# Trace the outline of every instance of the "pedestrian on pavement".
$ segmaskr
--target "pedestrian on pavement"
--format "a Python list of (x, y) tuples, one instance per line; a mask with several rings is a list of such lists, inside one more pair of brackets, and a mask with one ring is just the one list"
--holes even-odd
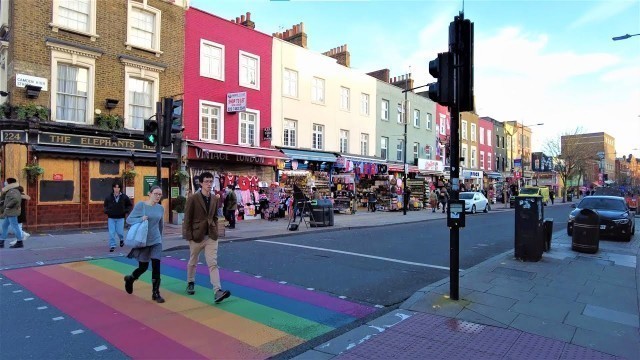
[(551, 204), (553, 205), (554, 203), (555, 193), (553, 189), (550, 189), (549, 196), (550, 196)]
[(18, 218), (21, 213), (21, 202), (22, 204), (21, 194), (18, 188), (19, 184), (15, 178), (7, 178), (5, 185), (2, 189), (0, 196), (0, 216), (4, 216), (4, 221), (2, 222), (0, 244), (0, 248), (4, 248), (4, 243), (7, 237), (9, 227), (11, 227), (18, 240), (15, 244), (10, 246), (10, 248), (23, 248), (23, 235), (18, 222)]
[[(226, 217), (229, 222), (225, 227), (229, 229), (235, 229), (236, 221), (236, 217), (235, 213), (237, 209), (237, 197), (234, 191), (234, 186), (230, 184), (227, 188), (226, 196), (224, 202), (224, 206), (226, 209)], [(201, 185), (202, 187), (202, 182)]]
[[(18, 224), (23, 236), (23, 241), (30, 237), (29, 233), (23, 230), (23, 223), (26, 223), (26, 212), (27, 206), (26, 201), (30, 200), (30, 196), (26, 195), (22, 186), (18, 186), (18, 190), (20, 191), (21, 195), (21, 212), (18, 218)], [(17, 244), (17, 239), (10, 244), (13, 246)], [(14, 246), (17, 247), (24, 247), (23, 246)]]
[(449, 196), (447, 190), (443, 187), (440, 192), (439, 199), (439, 201), (442, 206), (442, 213), (445, 213), (447, 201)]
[(432, 190), (430, 193), (430, 205), (432, 209), (432, 213), (435, 213), (438, 205), (438, 196), (435, 191), (436, 190)]
[(195, 295), (195, 282), (196, 268), (200, 254), (204, 249), (205, 259), (209, 269), (210, 281), (213, 286), (214, 298), (214, 302), (218, 303), (230, 296), (230, 292), (221, 288), (219, 270), (217, 261), (218, 245), (218, 218), (217, 211), (219, 198), (216, 196), (211, 196), (211, 189), (213, 182), (213, 175), (209, 172), (203, 172), (200, 176), (201, 189), (188, 197), (186, 204), (182, 229), (184, 239), (189, 242), (190, 255), (187, 267), (187, 280), (188, 284), (186, 290), (187, 294), (191, 295)]
[(126, 220), (128, 224), (133, 224), (148, 220), (148, 229), (146, 246), (132, 249), (126, 257), (138, 260), (138, 268), (133, 271), (132, 274), (124, 277), (126, 292), (130, 294), (133, 292), (133, 284), (148, 268), (150, 260), (152, 267), (152, 300), (162, 304), (166, 300), (160, 295), (159, 290), (161, 282), (160, 273), (160, 260), (162, 249), (162, 240), (164, 209), (160, 203), (162, 196), (162, 189), (158, 186), (151, 186), (149, 193), (149, 198), (145, 201), (141, 201), (137, 203), (129, 215)]
[(116, 180), (112, 185), (112, 193), (107, 196), (104, 201), (104, 213), (107, 214), (108, 220), (109, 242), (109, 251), (114, 252), (116, 245), (116, 235), (119, 239), (119, 246), (124, 247), (124, 223), (127, 215), (133, 207), (130, 198), (125, 194), (121, 192), (122, 186), (120, 182)]

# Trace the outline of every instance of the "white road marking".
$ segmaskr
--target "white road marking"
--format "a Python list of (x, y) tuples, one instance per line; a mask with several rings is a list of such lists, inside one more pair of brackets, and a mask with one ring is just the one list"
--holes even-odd
[(58, 317), (52, 318), (53, 321), (59, 321), (64, 319), (64, 317), (60, 317), (62, 316)]
[(24, 301), (30, 301), (34, 300), (34, 298), (25, 298)]
[(310, 291), (316, 290), (313, 288), (305, 288)]
[(46, 306), (41, 306), (36, 309), (38, 310), (43, 310), (49, 308)]
[(340, 299), (345, 299), (348, 297), (344, 296), (339, 296)]
[(382, 305), (376, 305), (373, 307), (380, 308), (384, 308), (384, 306)]
[(179, 259), (182, 261), (186, 261), (186, 259), (184, 258)]
[(169, 255), (164, 256), (167, 258), (171, 258), (173, 256)]
[[(436, 265), (413, 262), (390, 258), (383, 257), (364, 254), (345, 251), (324, 248), (316, 247), (294, 244), (286, 243), (264, 240), (254, 240), (258, 242), (268, 243), (287, 246), (303, 248), (322, 251), (337, 253), (342, 254), (362, 257), (386, 261), (404, 264), (445, 270), (449, 270), (449, 267), (440, 266)], [(464, 269), (460, 269), (460, 273), (464, 271)]]
[(41, 261), (37, 261), (36, 264), (39, 265), (44, 265), (45, 263)]
[(37, 250), (46, 250), (59, 249), (63, 249), (66, 247), (47, 247), (45, 248), (40, 248)]
[(234, 270), (234, 273), (240, 273), (240, 271), (238, 270)]
[(102, 346), (94, 347), (94, 350), (97, 352), (107, 350), (107, 346), (103, 345), (100, 345)]
[(203, 265), (203, 263), (201, 262), (196, 263), (199, 265)]
[(281, 281), (278, 283), (283, 284), (287, 284), (287, 282), (285, 281)]
[(20, 293), (24, 290), (14, 290), (13, 293)]
[(1, 285), (5, 286), (10, 286), (13, 284), (11, 283), (6, 283)]
[(78, 329), (80, 330), (76, 330), (72, 331), (71, 332), (72, 335), (76, 335), (79, 334), (84, 333), (84, 330)]
[(262, 276), (260, 275), (255, 275), (255, 278), (262, 278)]

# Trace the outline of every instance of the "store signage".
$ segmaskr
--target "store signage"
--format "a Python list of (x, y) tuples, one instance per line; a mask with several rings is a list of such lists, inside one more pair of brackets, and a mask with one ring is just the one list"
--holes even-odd
[(263, 133), (263, 140), (271, 140), (272, 138), (272, 128), (270, 127), (266, 128), (264, 128), (262, 129)]
[(229, 154), (211, 151), (205, 151), (197, 147), (191, 148), (196, 159), (208, 160), (231, 161), (240, 162), (254, 164), (270, 166), (275, 166), (277, 162), (276, 163), (276, 159), (257, 156), (245, 155)]
[(476, 178), (482, 178), (483, 176), (483, 172), (481, 171), (467, 170), (463, 170), (463, 178), (467, 179)]
[(418, 159), (418, 167), (420, 171), (433, 171), (435, 172), (444, 171), (444, 165), (442, 161), (433, 160), (425, 159)]
[(53, 179), (55, 181), (62, 181), (63, 179), (63, 174), (53, 174), (52, 180)]
[[(123, 139), (112, 140), (111, 138), (79, 135), (71, 134), (47, 133), (38, 133), (38, 144), (47, 145), (60, 145), (80, 147), (86, 147), (103, 148), (119, 150), (126, 150), (147, 151), (151, 152), (155, 151), (155, 147), (151, 147), (144, 144), (143, 140)], [(168, 153), (172, 153), (173, 146), (163, 148), (163, 152)]]
[(157, 177), (155, 176), (144, 176), (143, 181), (143, 194), (147, 195), (150, 191), (151, 187), (157, 185)]
[(521, 159), (516, 159), (512, 160), (514, 161), (514, 167), (522, 167), (522, 163)]
[(24, 74), (16, 74), (16, 87), (21, 88), (27, 87), (25, 85), (30, 85), (40, 87), (42, 91), (48, 91), (48, 80), (45, 78), (37, 77)]
[(246, 92), (239, 92), (235, 93), (227, 93), (227, 112), (232, 112), (245, 111), (246, 107), (247, 99)]
[(1, 142), (6, 143), (26, 143), (27, 141), (27, 134), (25, 131), (15, 130), (2, 130), (0, 133)]

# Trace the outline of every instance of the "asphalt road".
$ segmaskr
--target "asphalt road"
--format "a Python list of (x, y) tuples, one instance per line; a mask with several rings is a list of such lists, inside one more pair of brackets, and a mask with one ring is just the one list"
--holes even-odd
[[(314, 289), (370, 304), (389, 306), (400, 303), (424, 286), (447, 277), (449, 272), (449, 230), (444, 219), (416, 223), (324, 233), (320, 232), (274, 239), (220, 243), (219, 262), (221, 267)], [(513, 249), (514, 237), (514, 212), (496, 212), (467, 214), (466, 227), (460, 231), (460, 268), (464, 270), (505, 251)], [(565, 231), (570, 204), (545, 208), (545, 217), (554, 218), (554, 231)], [(177, 256), (186, 257), (189, 252), (182, 250), (175, 252)]]

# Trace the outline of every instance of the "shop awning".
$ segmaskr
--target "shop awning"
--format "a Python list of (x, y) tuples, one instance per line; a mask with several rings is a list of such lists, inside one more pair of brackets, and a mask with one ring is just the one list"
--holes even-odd
[[(155, 152), (145, 152), (126, 150), (114, 150), (91, 148), (89, 152), (87, 148), (79, 147), (68, 147), (56, 146), (36, 145), (32, 145), (32, 152), (53, 153), (62, 155), (66, 155), (66, 157), (87, 158), (116, 157), (157, 159)], [(162, 153), (162, 159), (176, 159), (177, 155)]]
[(497, 172), (487, 172), (486, 174), (489, 179), (495, 179), (499, 180), (503, 178), (502, 177), (501, 173)]
[(384, 160), (380, 158), (364, 156), (341, 155), (340, 155), (339, 154), (338, 158), (344, 158), (345, 160), (349, 160), (353, 162), (360, 162), (371, 163), (382, 164), (386, 164), (386, 160)]
[[(404, 172), (404, 165), (402, 164), (389, 164), (388, 167), (388, 172)], [(408, 168), (408, 172), (413, 173), (419, 173), (420, 171), (418, 167), (418, 166), (413, 165), (409, 165)]]
[(252, 157), (257, 157), (277, 159), (287, 160), (288, 158), (282, 154), (279, 150), (275, 149), (256, 147), (249, 147), (234, 145), (190, 141), (189, 144), (200, 149), (205, 152), (234, 155)]
[(314, 151), (303, 150), (293, 149), (280, 149), (290, 159), (305, 160), (325, 162), (336, 162), (337, 158), (334, 154), (330, 153)]

